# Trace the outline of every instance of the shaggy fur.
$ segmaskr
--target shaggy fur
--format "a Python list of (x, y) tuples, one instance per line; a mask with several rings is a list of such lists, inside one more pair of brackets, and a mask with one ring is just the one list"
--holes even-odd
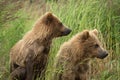
[(21, 80), (32, 80), (37, 78), (35, 77), (39, 77), (44, 74), (45, 68), (47, 61), (48, 55), (50, 50), (50, 46), (52, 42), (53, 37), (54, 38), (68, 35), (71, 31), (71, 30), (65, 27), (56, 16), (51, 13), (47, 13), (44, 15), (39, 19), (37, 21), (33, 27), (34, 28), (27, 33), (26, 33), (24, 37), (14, 45), (10, 52), (10, 68), (11, 76), (10, 74), (11, 80), (16, 80), (14, 79)]
[(98, 32), (96, 29), (91, 31), (87, 30), (82, 31), (84, 32), (79, 33), (76, 35), (71, 39), (67, 42), (64, 43), (61, 47), (57, 55), (55, 62), (55, 70), (54, 79), (52, 80), (87, 80), (87, 72), (89, 68), (89, 61), (91, 58), (95, 58), (96, 57), (101, 59), (105, 58), (108, 54), (107, 54), (106, 50), (103, 49), (100, 42), (97, 37)]

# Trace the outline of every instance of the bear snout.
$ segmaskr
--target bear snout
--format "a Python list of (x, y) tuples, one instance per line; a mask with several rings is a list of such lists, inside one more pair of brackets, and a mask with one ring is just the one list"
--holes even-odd
[(108, 56), (108, 52), (106, 51), (103, 52), (98, 54), (97, 58), (103, 59)]
[(62, 35), (65, 36), (71, 33), (72, 30), (67, 28), (66, 27), (63, 33), (62, 31)]

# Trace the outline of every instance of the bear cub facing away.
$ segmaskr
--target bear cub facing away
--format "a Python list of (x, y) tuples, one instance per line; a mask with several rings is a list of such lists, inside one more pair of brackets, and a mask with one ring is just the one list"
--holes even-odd
[(61, 47), (56, 57), (55, 66), (55, 73), (53, 77), (54, 79), (52, 80), (87, 80), (87, 72), (89, 68), (89, 60), (92, 58), (96, 58), (94, 57), (102, 59), (106, 57), (108, 54), (106, 50), (102, 47), (100, 42), (98, 38), (97, 39), (98, 32), (95, 28), (94, 30), (84, 30), (83, 32), (79, 33), (76, 35), (71, 39), (67, 42), (64, 43)]
[(13, 46), (10, 52), (10, 76), (11, 80), (34, 80), (38, 77), (39, 77), (44, 74), (45, 68), (46, 65), (49, 52), (51, 43), (52, 43), (53, 38), (69, 35), (68, 34), (72, 31), (65, 26), (62, 23), (55, 15), (49, 12), (48, 12), (39, 19), (38, 19), (33, 27), (29, 32), (25, 34), (25, 36)]

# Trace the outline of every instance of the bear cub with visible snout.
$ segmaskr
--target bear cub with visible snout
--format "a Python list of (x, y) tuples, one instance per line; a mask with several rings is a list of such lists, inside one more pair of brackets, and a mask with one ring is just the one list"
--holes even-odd
[(71, 31), (71, 30), (64, 25), (55, 15), (49, 12), (48, 12), (38, 19), (33, 27), (29, 32), (24, 35), (24, 37), (13, 46), (10, 52), (10, 79), (13, 80), (36, 80), (37, 77), (43, 77), (46, 67), (47, 62), (50, 49), (52, 42), (53, 39), (57, 37), (60, 37), (68, 35)]
[(95, 29), (93, 30), (85, 30), (80, 33), (79, 33), (76, 35), (71, 39), (67, 42), (64, 43), (61, 47), (56, 57), (55, 66), (55, 73), (53, 77), (54, 79), (52, 80), (87, 80), (87, 73), (89, 69), (89, 60), (92, 58), (96, 58), (94, 57), (102, 59), (106, 57), (108, 54), (106, 50), (102, 47), (100, 42), (97, 36), (98, 35), (98, 31)]

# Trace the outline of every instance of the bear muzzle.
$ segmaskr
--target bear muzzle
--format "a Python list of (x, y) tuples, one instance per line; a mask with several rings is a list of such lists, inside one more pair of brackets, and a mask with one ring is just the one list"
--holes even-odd
[(100, 53), (97, 55), (97, 58), (103, 59), (108, 56), (108, 53), (109, 52), (105, 51)]
[(71, 33), (72, 30), (68, 29), (69, 28), (64, 28), (66, 29), (62, 32), (62, 36), (65, 36)]

